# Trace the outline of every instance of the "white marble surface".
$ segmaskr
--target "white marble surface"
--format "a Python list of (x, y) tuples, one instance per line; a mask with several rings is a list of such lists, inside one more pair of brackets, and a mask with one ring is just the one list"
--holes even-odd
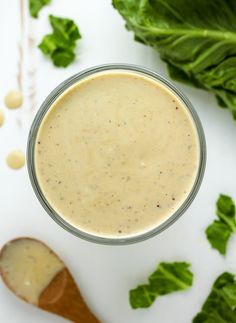
[[(150, 240), (135, 245), (120, 247), (111, 247), (92, 244), (78, 239), (61, 229), (44, 211), (35, 197), (29, 182), (26, 168), (16, 172), (8, 169), (5, 163), (5, 157), (8, 151), (15, 148), (25, 150), (28, 132), (33, 116), (44, 98), (57, 84), (69, 76), (87, 67), (108, 62), (124, 62), (138, 64), (151, 68), (166, 76), (166, 68), (153, 50), (133, 41), (132, 34), (125, 30), (123, 20), (112, 7), (109, 0), (53, 0), (51, 5), (42, 10), (38, 20), (29, 19), (25, 0), (0, 0), (0, 33), (1, 37), (0, 68), (0, 101), (6, 115), (6, 123), (0, 130), (0, 246), (8, 240), (20, 236), (31, 236), (41, 239), (50, 245), (67, 263), (80, 287), (87, 302), (103, 323), (189, 323), (200, 307), (217, 275), (226, 270), (235, 272), (236, 264), (235, 252), (236, 238), (230, 240), (227, 256), (224, 258), (211, 249), (204, 235), (204, 229), (214, 218), (215, 200), (220, 192), (227, 193), (236, 198), (236, 151), (235, 146), (236, 124), (226, 110), (219, 109), (213, 96), (205, 92), (176, 84), (190, 99), (195, 106), (204, 125), (208, 149), (208, 157), (206, 173), (200, 192), (191, 207), (179, 221), (162, 234)], [(195, 276), (193, 287), (188, 291), (159, 298), (152, 307), (146, 310), (131, 310), (128, 300), (128, 291), (146, 278), (160, 261), (172, 261), (185, 260), (190, 262)], [(66, 69), (58, 69), (53, 67), (50, 61), (44, 58), (36, 47), (42, 36), (51, 30), (46, 17), (51, 14), (73, 18), (80, 27), (83, 37), (78, 46), (78, 61)], [(63, 322), (64, 320), (38, 310), (20, 301), (0, 283), (0, 323), (44, 323)], [(9, 111), (4, 107), (3, 98), (8, 90), (17, 86), (16, 78), (19, 55), (18, 44), (19, 40), (23, 45), (23, 73), (22, 82), (26, 99), (23, 108), (17, 111)], [(19, 5), (22, 1), (25, 9), (24, 20), (24, 29), (22, 38), (19, 17)], [(31, 87), (36, 87), (33, 97)]]

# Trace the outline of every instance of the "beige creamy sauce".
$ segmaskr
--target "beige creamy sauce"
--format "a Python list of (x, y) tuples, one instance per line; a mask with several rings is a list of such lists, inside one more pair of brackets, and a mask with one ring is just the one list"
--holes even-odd
[(35, 151), (35, 163), (38, 182), (44, 194), (51, 205), (63, 218), (74, 226), (86, 232), (105, 237), (122, 237), (133, 236), (148, 231), (163, 222), (175, 212), (190, 193), (197, 175), (199, 163), (199, 143), (196, 129), (191, 116), (184, 104), (166, 87), (154, 80), (137, 73), (121, 71), (99, 73), (77, 83), (59, 97), (46, 114), (38, 132)]
[(5, 119), (4, 114), (2, 110), (0, 110), (0, 128), (4, 123)]
[(20, 297), (33, 304), (37, 305), (40, 294), (49, 284), (59, 271), (60, 271), (64, 268), (64, 264), (62, 262), (47, 246), (36, 240), (30, 239), (20, 239), (9, 243), (5, 248), (1, 256), (0, 263), (0, 269), (4, 276), (5, 280), (11, 289)]
[(12, 90), (8, 92), (4, 99), (6, 107), (8, 107), (10, 109), (15, 109), (20, 108), (23, 103), (23, 95), (21, 91), (17, 90)]
[(9, 167), (16, 170), (21, 168), (24, 167), (25, 163), (25, 155), (22, 151), (18, 150), (13, 150), (13, 151), (9, 153), (6, 159), (6, 162)]

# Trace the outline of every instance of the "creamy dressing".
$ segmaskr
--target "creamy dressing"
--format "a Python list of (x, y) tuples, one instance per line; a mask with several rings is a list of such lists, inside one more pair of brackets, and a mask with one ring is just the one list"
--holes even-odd
[(5, 97), (4, 101), (7, 108), (12, 109), (16, 109), (20, 107), (23, 103), (23, 95), (21, 91), (17, 90), (10, 90)]
[(22, 151), (18, 150), (14, 150), (8, 154), (6, 160), (7, 166), (15, 170), (21, 169), (25, 164), (25, 155)]
[(5, 119), (4, 114), (2, 110), (0, 110), (0, 128), (4, 123)]
[(37, 305), (39, 297), (43, 290), (46, 288), (56, 275), (56, 274), (64, 268), (64, 264), (47, 246), (36, 240), (24, 238), (13, 240), (13, 241), (6, 245), (2, 252), (0, 260), (0, 270), (8, 286), (20, 297), (33, 304)]
[(98, 73), (83, 80), (74, 85), (62, 94), (49, 109), (40, 126), (36, 140), (35, 163), (37, 178), (42, 191), (50, 204), (62, 218), (81, 230), (103, 237), (127, 237), (146, 232), (164, 222), (179, 208), (190, 192), (196, 179), (199, 165), (199, 142), (196, 128), (191, 116), (183, 102), (165, 86), (153, 79), (134, 72), (115, 71)]

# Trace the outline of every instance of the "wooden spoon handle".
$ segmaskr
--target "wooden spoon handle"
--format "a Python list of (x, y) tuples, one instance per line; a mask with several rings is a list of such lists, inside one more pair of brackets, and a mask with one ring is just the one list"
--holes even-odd
[(57, 274), (51, 282), (44, 290), (41, 294), (39, 298), (39, 307), (44, 310), (51, 312), (64, 317), (76, 323), (101, 323), (91, 312), (85, 303), (82, 297), (72, 276), (66, 267)]

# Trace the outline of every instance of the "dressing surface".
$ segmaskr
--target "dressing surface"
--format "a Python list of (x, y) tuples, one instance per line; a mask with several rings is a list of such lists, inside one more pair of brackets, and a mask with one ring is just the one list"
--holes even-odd
[(192, 117), (184, 104), (165, 86), (155, 80), (135, 72), (115, 71), (101, 72), (80, 81), (62, 94), (49, 109), (40, 126), (36, 141), (35, 158), (36, 172), (39, 184), (47, 200), (57, 213), (74, 226), (86, 232), (105, 237), (126, 237), (143, 233), (161, 224), (177, 210), (190, 192), (197, 175), (199, 160), (199, 145), (197, 133)]

